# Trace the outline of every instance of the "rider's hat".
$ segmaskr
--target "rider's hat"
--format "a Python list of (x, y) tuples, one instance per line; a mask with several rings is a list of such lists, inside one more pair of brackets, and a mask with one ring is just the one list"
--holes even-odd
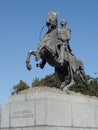
[(67, 21), (63, 19), (62, 19), (60, 23), (62, 25), (66, 25), (67, 23)]

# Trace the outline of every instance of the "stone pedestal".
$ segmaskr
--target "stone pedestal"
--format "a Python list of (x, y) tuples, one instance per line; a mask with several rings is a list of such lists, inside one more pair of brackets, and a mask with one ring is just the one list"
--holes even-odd
[(24, 91), (23, 92), (16, 95), (10, 97), (9, 99), (9, 103), (7, 104), (0, 105), (0, 129), (3, 130), (98, 130), (98, 98), (86, 96), (72, 92), (71, 91), (68, 95), (67, 93), (57, 89), (44, 87), (39, 87), (41, 88), (35, 88)]

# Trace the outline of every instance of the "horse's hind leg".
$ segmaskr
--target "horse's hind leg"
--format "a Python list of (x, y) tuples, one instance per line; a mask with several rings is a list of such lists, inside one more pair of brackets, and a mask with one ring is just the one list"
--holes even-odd
[(78, 69), (80, 77), (84, 84), (87, 85), (85, 78), (85, 75), (84, 66), (81, 60), (78, 61), (79, 67)]
[(79, 71), (79, 75), (83, 83), (87, 86), (88, 86), (88, 84), (85, 79), (85, 73), (83, 68), (82, 70), (80, 66)]
[(65, 78), (64, 74), (63, 76), (61, 70), (59, 68), (55, 68), (55, 71), (58, 77), (61, 82), (60, 89), (63, 90), (63, 89), (66, 85)]
[(63, 91), (67, 91), (69, 88), (75, 84), (75, 82), (73, 78), (73, 73), (74, 73), (71, 67), (68, 67), (68, 72), (69, 74), (68, 73), (69, 77), (70, 82), (63, 88)]
[(70, 83), (67, 85), (65, 85), (67, 86), (63, 88), (63, 91), (67, 91), (70, 87), (74, 85), (75, 83), (74, 79), (72, 78)]

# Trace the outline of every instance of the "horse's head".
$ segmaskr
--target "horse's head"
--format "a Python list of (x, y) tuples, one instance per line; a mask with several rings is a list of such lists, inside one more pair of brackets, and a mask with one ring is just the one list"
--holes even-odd
[(49, 12), (48, 17), (46, 20), (46, 25), (47, 25), (49, 29), (55, 29), (57, 26), (57, 21), (58, 17), (57, 13), (53, 12)]

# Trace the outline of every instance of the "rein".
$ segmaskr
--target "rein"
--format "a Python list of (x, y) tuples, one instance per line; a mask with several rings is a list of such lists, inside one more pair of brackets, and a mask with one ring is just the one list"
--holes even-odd
[(39, 37), (40, 42), (42, 38), (41, 37), (42, 32), (44, 28), (46, 25), (43, 25), (40, 32)]

